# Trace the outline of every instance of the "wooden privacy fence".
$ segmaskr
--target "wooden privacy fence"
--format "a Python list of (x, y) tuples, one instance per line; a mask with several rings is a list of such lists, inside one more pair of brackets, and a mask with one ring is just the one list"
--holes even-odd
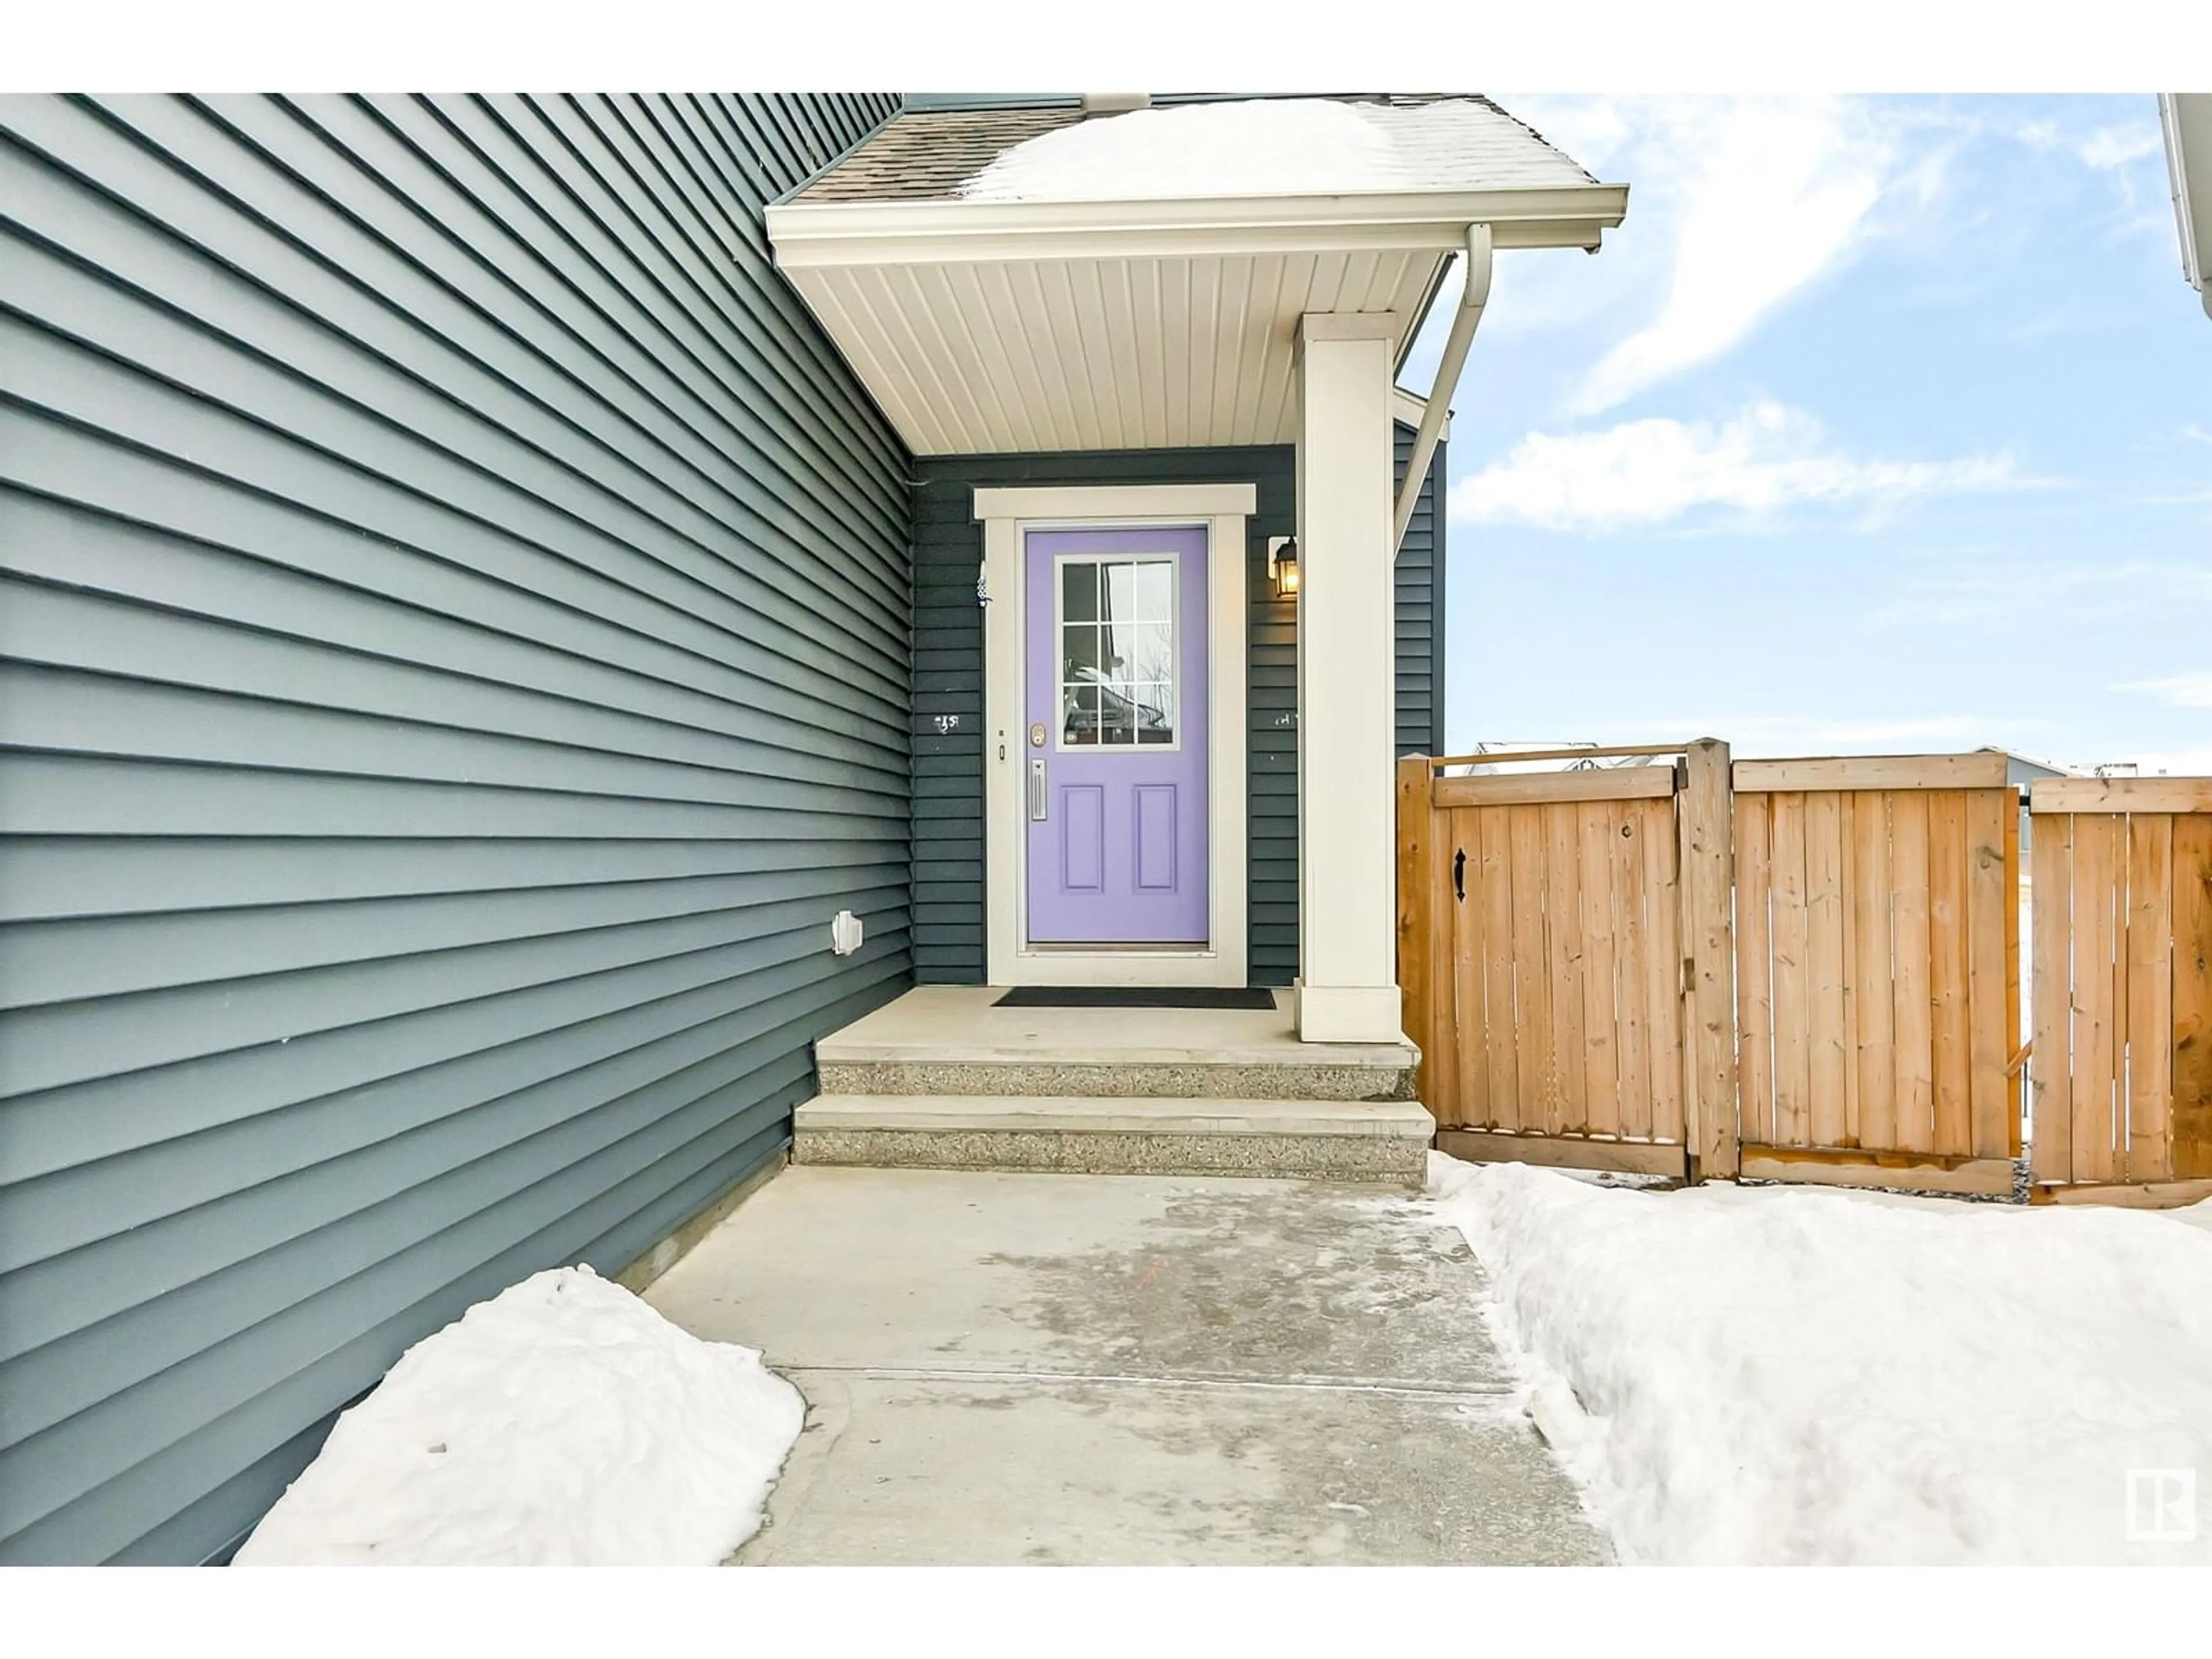
[(2212, 1196), (2212, 780), (2150, 778), (2039, 781), (2032, 789), (2034, 1180), (2039, 1194), (2072, 1200), (2180, 1203)]
[[(1733, 1172), (1734, 1120), (1727, 896), (1725, 744), (1692, 745), (1681, 763), (1543, 773), (1438, 777), (1455, 760), (1406, 759), (1399, 771), (1400, 972), (1409, 1030), (1423, 1054), (1423, 1096), (1439, 1123), (1439, 1147), (1461, 1156), (1674, 1175)], [(1675, 750), (1603, 751), (1648, 759)]]
[[(1457, 1155), (1682, 1176), (1735, 1176), (1987, 1193), (2010, 1192), (2021, 1141), (2017, 799), (2001, 754), (1730, 763), (1727, 744), (1707, 739), (1681, 745), (1402, 761), (1398, 778), (1400, 972), (1409, 1032), (1423, 1050), (1422, 1096), (1438, 1121), (1438, 1146)], [(1645, 763), (1565, 772), (1439, 775), (1468, 762), (1557, 760), (1570, 753)]]
[(2019, 1146), (2018, 1048), (2018, 793), (2006, 785), (2006, 757), (1996, 754), (1738, 762), (1734, 769), (1742, 1174), (1764, 1178), (1830, 1180), (1984, 1193), (2010, 1193)]

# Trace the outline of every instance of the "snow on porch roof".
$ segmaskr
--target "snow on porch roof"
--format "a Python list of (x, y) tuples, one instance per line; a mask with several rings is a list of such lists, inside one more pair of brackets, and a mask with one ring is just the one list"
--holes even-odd
[(1091, 117), (1071, 107), (907, 111), (792, 198), (796, 203), (922, 201), (1082, 201), (1577, 188), (1597, 184), (1592, 175), (1489, 99), (1473, 94), (1364, 94), (1325, 97), (1231, 99), (1167, 105)]

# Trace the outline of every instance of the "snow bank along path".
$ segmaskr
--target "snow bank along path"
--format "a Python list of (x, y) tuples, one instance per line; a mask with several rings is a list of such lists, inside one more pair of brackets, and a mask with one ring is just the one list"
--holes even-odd
[(372, 1394), (340, 1417), (317, 1459), (286, 1492), (236, 1556), (239, 1565), (714, 1565), (757, 1530), (765, 1498), (803, 1425), (804, 1404), (795, 1388), (764, 1368), (757, 1350), (695, 1339), (586, 1267), (538, 1273), (409, 1349)]
[[(1624, 1190), (1522, 1165), (1470, 1166), (1433, 1155), (1431, 1194), (1489, 1270), (1500, 1345), (1525, 1364), (1533, 1413), (1628, 1561), (1711, 1563), (2212, 1562), (2212, 1203), (2182, 1212), (2020, 1207), (1836, 1191), (1711, 1186), (1677, 1192)], [(2199, 1502), (2195, 1539), (2130, 1539), (2131, 1470), (2136, 1530), (2179, 1525), (2151, 1501), (2159, 1471), (2191, 1471)]]

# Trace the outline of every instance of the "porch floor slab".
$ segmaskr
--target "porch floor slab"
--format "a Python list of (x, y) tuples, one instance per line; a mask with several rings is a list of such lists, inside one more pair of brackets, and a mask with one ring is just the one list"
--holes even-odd
[(1527, 1419), (1476, 1309), (1483, 1277), (1462, 1241), (1415, 1200), (1322, 1182), (793, 1167), (771, 1182), (646, 1292), (662, 1314), (698, 1335), (757, 1346), (808, 1398), (808, 1420), (769, 1504), (768, 1523), (737, 1559), (774, 1564), (1575, 1563), (1608, 1560), (1609, 1551)]
[(1297, 1038), (1287, 991), (1279, 991), (1270, 1009), (996, 1007), (1006, 988), (922, 985), (817, 1043), (817, 1060), (825, 1065), (924, 1061), (978, 1064), (1046, 1061), (1070, 1065), (1115, 1063), (1307, 1066), (1322, 1059), (1331, 1064), (1395, 1070), (1412, 1063), (1411, 1044), (1307, 1044)]

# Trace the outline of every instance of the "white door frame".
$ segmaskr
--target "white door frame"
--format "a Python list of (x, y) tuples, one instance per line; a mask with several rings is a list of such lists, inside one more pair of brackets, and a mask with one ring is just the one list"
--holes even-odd
[[(1255, 484), (977, 488), (973, 516), (983, 523), (986, 964), (988, 983), (1241, 988), (1248, 982), (1247, 621), (1247, 519), (1257, 511)], [(1024, 763), (1025, 532), (1030, 529), (1103, 529), (1148, 526), (1201, 526), (1207, 532), (1209, 927), (1207, 949), (1107, 950), (1029, 945), (1026, 942), (1027, 812), (1022, 786)]]

